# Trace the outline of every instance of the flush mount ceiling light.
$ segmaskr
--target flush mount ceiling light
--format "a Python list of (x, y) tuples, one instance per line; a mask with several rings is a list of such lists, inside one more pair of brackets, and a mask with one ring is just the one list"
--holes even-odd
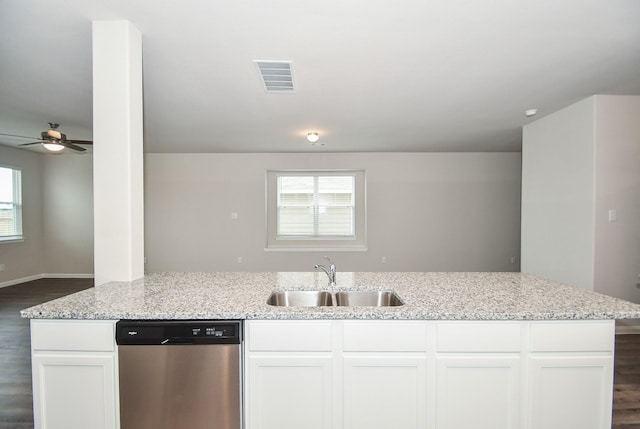
[(316, 132), (309, 132), (307, 135), (307, 140), (311, 143), (316, 143), (319, 139), (319, 134)]
[(524, 115), (527, 117), (531, 117), (535, 116), (538, 112), (538, 110), (536, 109), (527, 109), (529, 110), (525, 110)]

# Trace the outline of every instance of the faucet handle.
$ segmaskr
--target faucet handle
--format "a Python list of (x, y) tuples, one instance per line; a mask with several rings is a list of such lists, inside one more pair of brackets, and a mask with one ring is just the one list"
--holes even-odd
[[(331, 260), (328, 256), (324, 256), (324, 257), (329, 263), (329, 269), (331, 273), (335, 273), (336, 269), (336, 266)], [(331, 280), (334, 281), (335, 283), (335, 280)]]

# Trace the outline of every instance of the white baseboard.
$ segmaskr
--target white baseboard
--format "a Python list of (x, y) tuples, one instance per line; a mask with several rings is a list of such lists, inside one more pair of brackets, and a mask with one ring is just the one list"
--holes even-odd
[(44, 273), (43, 275), (42, 273), (42, 278), (94, 278), (94, 274), (92, 273)]
[(11, 286), (27, 282), (44, 278), (94, 278), (94, 274), (90, 273), (43, 273), (34, 275), (11, 280), (0, 282), (0, 288)]
[(0, 282), (0, 288), (11, 286), (18, 284), (43, 278), (43, 274), (36, 274), (38, 275), (34, 275), (16, 279), (2, 282)]

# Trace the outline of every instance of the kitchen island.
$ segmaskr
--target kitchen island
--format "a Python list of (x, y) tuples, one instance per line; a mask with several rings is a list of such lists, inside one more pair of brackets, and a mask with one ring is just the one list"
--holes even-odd
[[(640, 318), (639, 305), (521, 273), (338, 273), (337, 286), (329, 287), (324, 273), (157, 273), (133, 282), (113, 282), (22, 311), (22, 315), (32, 319), (34, 396), (36, 427), (57, 427), (55, 421), (73, 427), (118, 428), (117, 346), (114, 341), (114, 323), (122, 319), (228, 319), (245, 320), (245, 425), (247, 429), (296, 428), (347, 429), (388, 427), (442, 429), (466, 428), (599, 429), (610, 428), (615, 319)], [(395, 290), (405, 305), (393, 307), (276, 307), (265, 304), (273, 290)], [(86, 410), (75, 426), (68, 421), (69, 408)]]

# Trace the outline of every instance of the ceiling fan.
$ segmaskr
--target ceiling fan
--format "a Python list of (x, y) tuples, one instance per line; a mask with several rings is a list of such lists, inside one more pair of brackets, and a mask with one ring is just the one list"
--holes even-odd
[(66, 148), (72, 149), (78, 151), (86, 151), (86, 148), (77, 145), (92, 145), (94, 141), (82, 140), (69, 140), (66, 135), (58, 131), (59, 124), (54, 122), (48, 122), (50, 128), (47, 131), (43, 131), (40, 138), (9, 134), (0, 133), (0, 136), (6, 136), (33, 139), (38, 139), (38, 141), (20, 144), (19, 146), (25, 146), (37, 144), (42, 144), (48, 151), (57, 152), (64, 150)]

